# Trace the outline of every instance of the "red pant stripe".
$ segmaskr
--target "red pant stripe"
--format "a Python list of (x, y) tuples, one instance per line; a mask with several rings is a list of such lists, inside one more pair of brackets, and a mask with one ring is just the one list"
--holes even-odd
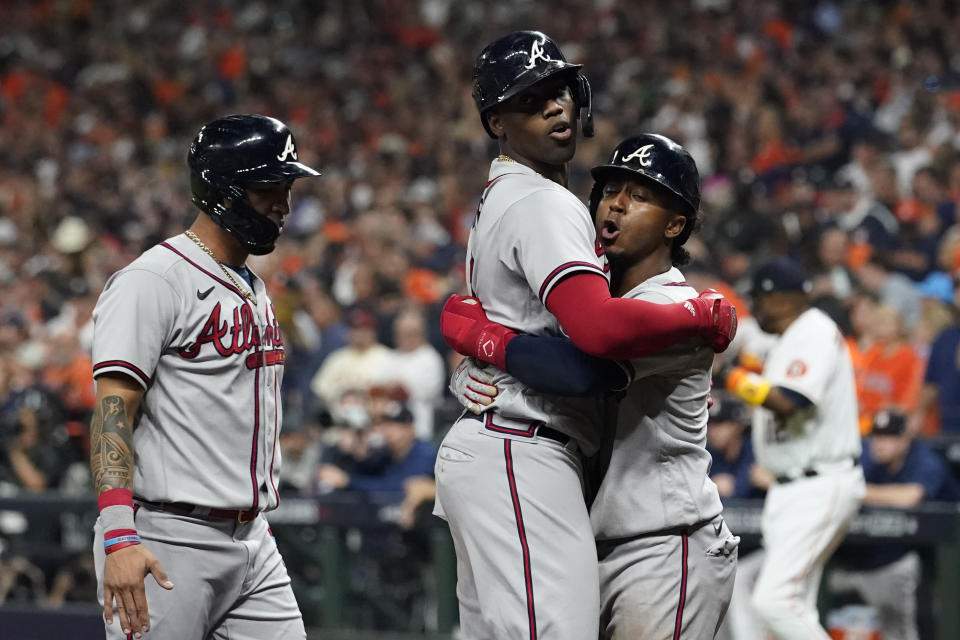
[(517, 524), (518, 533), (522, 550), (527, 601), (527, 610), (530, 630), (529, 635), (530, 640), (537, 640), (536, 622), (530, 553), (527, 540), (513, 467), (511, 440), (505, 438), (504, 447), (507, 476)]

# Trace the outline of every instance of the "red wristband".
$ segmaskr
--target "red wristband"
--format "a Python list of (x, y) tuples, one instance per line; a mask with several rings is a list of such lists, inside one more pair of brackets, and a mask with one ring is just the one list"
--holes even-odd
[(106, 507), (113, 506), (125, 506), (133, 508), (133, 495), (130, 489), (116, 488), (101, 493), (98, 497), (98, 510), (103, 511)]
[(138, 532), (134, 529), (114, 529), (109, 531), (105, 531), (104, 536), (105, 540), (123, 536), (132, 535), (138, 535)]

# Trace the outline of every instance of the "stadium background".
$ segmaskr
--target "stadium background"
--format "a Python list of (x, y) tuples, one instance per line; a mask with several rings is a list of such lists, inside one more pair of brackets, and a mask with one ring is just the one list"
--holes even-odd
[[(704, 225), (688, 244), (695, 258), (690, 277), (740, 300), (752, 265), (772, 255), (791, 254), (814, 274), (816, 291), (862, 354), (877, 346), (896, 348), (901, 370), (878, 358), (860, 361), (861, 399), (874, 409), (887, 403), (915, 409), (931, 344), (940, 331), (957, 324), (954, 285), (960, 261), (960, 12), (955, 2), (686, 0), (674, 2), (406, 0), (311, 2), (0, 0), (0, 509), (0, 623), (2, 637), (44, 637), (43, 624), (97, 625), (88, 545), (92, 498), (85, 451), (91, 406), (89, 314), (106, 278), (156, 241), (180, 232), (193, 216), (184, 160), (188, 142), (201, 123), (229, 112), (260, 112), (281, 118), (295, 130), (303, 161), (324, 171), (323, 179), (296, 184), (292, 213), (276, 252), (253, 263), (274, 294), (288, 346), (284, 423), (292, 479), (278, 533), (309, 626), (363, 629), (370, 634), (448, 630), (454, 608), (449, 538), (426, 514), (407, 529), (397, 525), (396, 496), (346, 497), (317, 485), (315, 468), (350, 417), (311, 382), (331, 351), (358, 325), (374, 328), (379, 342), (402, 353), (397, 318), (406, 318), (450, 368), (455, 361), (438, 334), (438, 304), (462, 287), (464, 242), (494, 147), (479, 124), (470, 95), (470, 67), (482, 45), (512, 28), (536, 28), (552, 34), (570, 60), (583, 63), (594, 89), (597, 136), (582, 143), (572, 168), (571, 189), (585, 197), (590, 168), (625, 135), (642, 130), (669, 134), (693, 152), (703, 176)], [(928, 637), (944, 637), (945, 602), (958, 598), (956, 506), (927, 527), (923, 517), (894, 530), (923, 546), (928, 565), (938, 570), (925, 583)], [(928, 411), (923, 432), (947, 458), (960, 459), (960, 424)], [(419, 401), (436, 413), (433, 428), (418, 423), (420, 435), (437, 442), (458, 410), (440, 387)], [(377, 396), (426, 384), (414, 371), (407, 379), (369, 379)], [(743, 527), (749, 527), (752, 504), (745, 505)]]

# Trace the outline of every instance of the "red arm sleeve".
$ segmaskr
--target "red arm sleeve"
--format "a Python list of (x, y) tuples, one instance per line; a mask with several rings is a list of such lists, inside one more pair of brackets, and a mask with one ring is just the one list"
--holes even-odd
[(638, 300), (611, 297), (606, 280), (601, 276), (586, 272), (578, 272), (566, 278), (554, 287), (546, 301), (547, 308), (559, 321), (565, 332), (579, 349), (593, 356), (611, 359), (631, 359), (652, 354), (699, 335), (699, 324), (696, 314), (683, 303), (661, 304)]

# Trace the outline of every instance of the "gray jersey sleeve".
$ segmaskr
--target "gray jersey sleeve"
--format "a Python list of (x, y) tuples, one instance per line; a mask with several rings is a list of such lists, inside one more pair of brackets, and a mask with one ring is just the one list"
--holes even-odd
[(146, 389), (151, 385), (153, 375), (162, 352), (176, 336), (177, 317), (182, 306), (180, 296), (162, 276), (149, 270), (133, 268), (117, 272), (108, 282), (98, 301), (93, 313), (94, 333), (92, 353), (94, 376), (110, 371), (119, 371), (131, 376)]
[(498, 235), (502, 243), (500, 259), (508, 269), (523, 276), (532, 290), (544, 305), (553, 287), (566, 276), (579, 271), (588, 271), (606, 277), (596, 247), (596, 231), (587, 211), (567, 193), (549, 189), (543, 189), (531, 193), (510, 206), (501, 219)]
[[(632, 381), (662, 375), (681, 373), (688, 373), (692, 366), (698, 366), (704, 362), (712, 363), (713, 354), (708, 345), (700, 339), (696, 338), (675, 345), (659, 352), (624, 362)], [(673, 295), (669, 295), (662, 289), (648, 289), (632, 292), (626, 297), (661, 304), (673, 304), (696, 296), (696, 291), (688, 287), (678, 287), (672, 291)]]

